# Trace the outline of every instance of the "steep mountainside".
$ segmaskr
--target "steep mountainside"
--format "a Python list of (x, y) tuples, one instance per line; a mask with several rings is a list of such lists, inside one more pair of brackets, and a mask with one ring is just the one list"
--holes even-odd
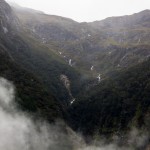
[(19, 105), (17, 106), (19, 107), (23, 110), (27, 112), (29, 112), (36, 116), (38, 118), (42, 117), (50, 121), (54, 121), (57, 118), (62, 118), (62, 109), (60, 105), (54, 96), (50, 93), (49, 93), (45, 87), (41, 82), (35, 75), (28, 71), (24, 69), (18, 64), (17, 65), (13, 58), (9, 55), (6, 48), (4, 48), (0, 43), (0, 77), (5, 77), (3, 78), (7, 79), (12, 82), (16, 88), (16, 101), (17, 101)]
[(32, 73), (23, 68), (13, 57), (11, 54), (11, 39), (12, 37), (16, 38), (16, 33), (19, 29), (19, 24), (18, 20), (15, 16), (11, 10), (10, 6), (4, 1), (0, 0), (0, 23), (1, 21), (0, 30), (0, 76), (5, 78), (13, 82), (16, 87), (17, 99), (19, 106), (20, 107), (24, 110), (31, 112), (39, 117), (43, 117), (48, 119), (50, 121), (54, 121), (54, 119), (58, 117), (62, 117), (62, 111), (60, 106), (56, 99), (52, 94), (48, 92), (46, 88), (36, 76)]
[[(39, 117), (41, 116), (46, 118), (50, 121), (54, 121), (57, 117), (62, 117), (62, 105), (68, 105), (72, 99), (72, 95), (74, 96), (81, 87), (80, 74), (65, 63), (63, 59), (54, 54), (49, 48), (45, 46), (40, 44), (32, 35), (29, 35), (27, 30), (23, 30), (19, 20), (16, 16), (11, 8), (4, 0), (0, 0), (0, 76), (4, 77), (8, 79), (14, 83), (16, 87), (17, 95), (17, 100), (20, 105), (19, 106), (23, 109), (27, 111), (31, 112), (35, 114)], [(63, 83), (60, 78), (63, 74), (67, 76), (71, 83), (70, 89), (68, 91)], [(73, 92), (72, 93), (71, 97), (69, 92)]]
[[(2, 28), (1, 41), (2, 45), (6, 48), (8, 52), (13, 58), (16, 62), (16, 63), (21, 65), (22, 67), (31, 72), (40, 79), (40, 80), (53, 95), (64, 105), (68, 105), (72, 99), (69, 92), (63, 84), (60, 78), (62, 74), (63, 75), (66, 75), (70, 81), (71, 85), (69, 90), (73, 96), (77, 96), (76, 95), (82, 86), (81, 77), (80, 73), (75, 70), (65, 63), (65, 61), (59, 56), (54, 53), (53, 50), (46, 46), (42, 44), (34, 37), (30, 33), (27, 29), (22, 28), (22, 22), (18, 21), (16, 21), (12, 22), (10, 18), (8, 21), (5, 18), (5, 13), (3, 10), (2, 15), (4, 19), (3, 21), (2, 19), (3, 24), (7, 24), (5, 28)], [(9, 8), (8, 15), (8, 16), (12, 16), (12, 19), (16, 19), (13, 12), (9, 6), (6, 6)], [(13, 29), (10, 28), (13, 27)]]
[(148, 119), (150, 116), (150, 59), (148, 61), (126, 70), (120, 72), (116, 72), (113, 77), (103, 81), (95, 87), (82, 93), (76, 102), (69, 109), (70, 118), (74, 118), (70, 122), (74, 129), (79, 130), (85, 134), (91, 135), (92, 134), (101, 134), (120, 133), (134, 126), (140, 128), (146, 125), (146, 123), (149, 131), (149, 126), (147, 123)]
[(94, 135), (121, 133), (128, 130), (130, 127), (135, 126), (144, 130), (149, 131), (149, 126), (146, 119), (150, 117), (150, 79), (150, 58), (150, 11), (148, 10), (129, 16), (117, 17), (108, 18), (104, 20), (90, 23), (79, 23), (69, 19), (57, 16), (47, 15), (41, 12), (16, 6), (10, 7), (4, 0), (0, 0), (0, 76), (4, 77), (14, 82), (16, 87), (18, 104), (21, 108), (38, 116), (43, 117), (50, 121), (52, 121), (63, 116), (68, 123), (74, 130), (82, 132), (85, 135)]
[(69, 60), (72, 66), (87, 75), (92, 75), (95, 79), (99, 73), (103, 74), (103, 78), (112, 71), (117, 70), (123, 69), (137, 64), (142, 62), (147, 59), (150, 55), (149, 47), (150, 48), (149, 42), (150, 36), (150, 26), (149, 28), (150, 20), (150, 11), (148, 10), (129, 16), (118, 17), (114, 17), (110, 18), (100, 21), (89, 23), (78, 23), (74, 21), (69, 19), (56, 16), (48, 15), (41, 13), (30, 12), (26, 10), (22, 11), (17, 8), (13, 8), (25, 28), (30, 30), (31, 34), (37, 38), (39, 38), (40, 42), (52, 49), (53, 49), (56, 54), (59, 55), (69, 64)]

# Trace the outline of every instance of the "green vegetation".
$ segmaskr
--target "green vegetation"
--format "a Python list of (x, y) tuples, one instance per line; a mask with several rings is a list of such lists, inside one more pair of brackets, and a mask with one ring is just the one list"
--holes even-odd
[[(16, 91), (18, 107), (39, 117), (45, 118), (51, 122), (58, 118), (64, 117), (70, 126), (77, 131), (81, 131), (85, 135), (113, 134), (115, 132), (128, 130), (131, 126), (136, 126), (140, 129), (144, 125), (148, 128), (148, 123), (143, 119), (150, 114), (150, 62), (149, 58), (150, 54), (150, 48), (149, 39), (150, 41), (149, 16), (150, 12), (146, 11), (130, 16), (111, 18), (98, 22), (88, 23), (78, 23), (69, 19), (56, 16), (46, 15), (40, 12), (36, 12), (32, 10), (13, 9), (14, 13), (11, 9), (5, 2), (3, 7), (0, 6), (0, 20), (7, 29), (8, 33), (5, 33), (3, 27), (0, 25), (0, 75), (13, 82), (16, 87)], [(69, 80), (71, 84), (71, 90), (72, 94), (76, 99), (72, 105), (70, 105), (71, 97), (60, 79), (60, 75), (65, 75)], [(103, 74), (100, 84), (97, 84), (96, 78), (99, 73)], [(69, 59), (73, 60), (74, 64), (71, 68), (68, 64)], [(95, 69), (91, 72), (91, 66)], [(11, 19), (6, 19), (7, 15)], [(59, 54), (61, 51), (62, 55)]]
[(62, 104), (67, 104), (70, 99), (70, 98), (67, 91), (63, 85), (60, 80), (60, 75), (63, 74), (67, 75), (68, 77), (71, 81), (71, 86), (73, 94), (73, 96), (77, 94), (81, 87), (80, 77), (81, 77), (80, 73), (79, 73), (64, 62), (64, 60), (62, 59), (48, 48), (48, 47), (45, 46), (40, 44), (36, 39), (31, 36), (28, 36), (26, 32), (22, 32), (18, 34), (20, 35), (11, 35), (11, 39), (8, 37), (3, 38), (2, 41), (3, 44), (12, 57), (13, 57), (17, 64), (19, 64), (24, 68), (31, 71), (34, 75), (40, 79), (40, 80), (46, 87)]
[(141, 127), (145, 124), (144, 119), (148, 113), (150, 108), (150, 86), (149, 88), (150, 82), (150, 60), (147, 61), (134, 67), (132, 67), (124, 71), (114, 73), (112, 78), (107, 79), (103, 81), (98, 85), (92, 89), (88, 90), (83, 93), (82, 92), (80, 97), (78, 97), (78, 101), (75, 102), (73, 106), (68, 109), (68, 113), (70, 114), (70, 118), (74, 118), (70, 121), (71, 126), (76, 130), (79, 130), (85, 134), (89, 134), (90, 135), (96, 133), (108, 134), (120, 131), (126, 130), (133, 126)]
[[(69, 19), (51, 15), (46, 15), (39, 12), (39, 13), (32, 11), (33, 12), (26, 10), (22, 11), (19, 9), (14, 8), (14, 10), (23, 25), (24, 28), (29, 30), (31, 35), (37, 39), (42, 43), (45, 38), (44, 46), (45, 45), (58, 55), (61, 50), (62, 54), (61, 58), (66, 61), (71, 58), (75, 63), (74, 68), (80, 72), (87, 76), (96, 77), (100, 73), (106, 75), (110, 73), (115, 70), (122, 69), (133, 66), (146, 59), (149, 54), (150, 56), (149, 50), (150, 46), (149, 39), (150, 39), (149, 18), (150, 11), (148, 10), (129, 16), (107, 18), (107, 19), (90, 23), (78, 23), (74, 21)], [(94, 73), (91, 73), (90, 67), (94, 65)], [(66, 56), (67, 60), (62, 57)]]
[(8, 54), (3, 46), (0, 46), (0, 76), (12, 81), (16, 88), (16, 99), (19, 105), (17, 106), (19, 107), (24, 110), (24, 111), (29, 112), (36, 116), (38, 118), (44, 118), (50, 121), (54, 121), (57, 118), (62, 117), (62, 112), (61, 108), (59, 104), (52, 94), (48, 92), (44, 85), (42, 84), (38, 78), (28, 71), (24, 69), (13, 60)]

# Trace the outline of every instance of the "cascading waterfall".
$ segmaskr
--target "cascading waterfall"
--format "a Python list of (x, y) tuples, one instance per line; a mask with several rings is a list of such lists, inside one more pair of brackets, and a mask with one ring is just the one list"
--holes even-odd
[(68, 92), (71, 99), (70, 105), (71, 104), (73, 104), (75, 100), (75, 99), (72, 94), (71, 92), (70, 85), (71, 84), (70, 81), (67, 76), (62, 74), (60, 77), (60, 79), (63, 83)]
[(97, 77), (98, 79), (98, 83), (100, 83), (101, 79), (101, 75), (100, 73)]
[(69, 59), (69, 65), (72, 66), (72, 61), (73, 60)]

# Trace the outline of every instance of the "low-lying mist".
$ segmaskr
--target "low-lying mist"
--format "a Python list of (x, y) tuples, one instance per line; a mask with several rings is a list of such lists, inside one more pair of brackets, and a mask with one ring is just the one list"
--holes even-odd
[(145, 144), (148, 140), (148, 134), (142, 133), (136, 129), (133, 130), (129, 133), (127, 143), (123, 146), (119, 147), (115, 139), (114, 142), (107, 144), (102, 140), (98, 140), (91, 142), (93, 144), (87, 145), (81, 135), (74, 132), (61, 121), (56, 121), (56, 123), (52, 125), (49, 124), (45, 121), (40, 121), (36, 122), (27, 114), (18, 109), (15, 103), (15, 89), (12, 83), (3, 78), (0, 78), (0, 150), (130, 150), (138, 148)]
[[(73, 135), (76, 135), (69, 128), (65, 126), (63, 122), (59, 121), (54, 125), (50, 125), (46, 123), (46, 121), (41, 122), (43, 121), (36, 122), (32, 119), (26, 114), (17, 109), (15, 102), (15, 92), (13, 84), (2, 78), (0, 78), (0, 150), (69, 150), (73, 149), (73, 138), (77, 137)], [(67, 132), (71, 132), (68, 136)]]

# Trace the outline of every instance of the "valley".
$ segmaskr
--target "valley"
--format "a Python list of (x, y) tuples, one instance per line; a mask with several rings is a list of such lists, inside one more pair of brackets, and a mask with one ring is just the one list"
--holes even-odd
[[(15, 101), (19, 111), (29, 114), (34, 121), (44, 120), (53, 128), (58, 120), (65, 122), (58, 130), (63, 130), (61, 140), (65, 137), (70, 136), (80, 143), (80, 139), (86, 145), (94, 143), (90, 141), (95, 141), (96, 149), (107, 149), (111, 150), (121, 149), (148, 150), (150, 142), (150, 93), (150, 10), (147, 10), (127, 16), (115, 17), (110, 17), (100, 21), (79, 23), (71, 19), (53, 15), (49, 15), (42, 12), (19, 6), (11, 3), (7, 4), (4, 0), (0, 0), (0, 76), (8, 80), (13, 83), (16, 92)], [(135, 142), (126, 142), (131, 138), (128, 134), (133, 131), (140, 137), (145, 137), (141, 144), (137, 144), (139, 139), (134, 138)], [(109, 143), (110, 148), (99, 148), (99, 141), (104, 141), (101, 143)], [(89, 150), (93, 145), (86, 148), (75, 148), (78, 150)], [(73, 149), (70, 144), (65, 150)], [(114, 137), (119, 139), (114, 144)], [(77, 137), (78, 133), (82, 136)]]

